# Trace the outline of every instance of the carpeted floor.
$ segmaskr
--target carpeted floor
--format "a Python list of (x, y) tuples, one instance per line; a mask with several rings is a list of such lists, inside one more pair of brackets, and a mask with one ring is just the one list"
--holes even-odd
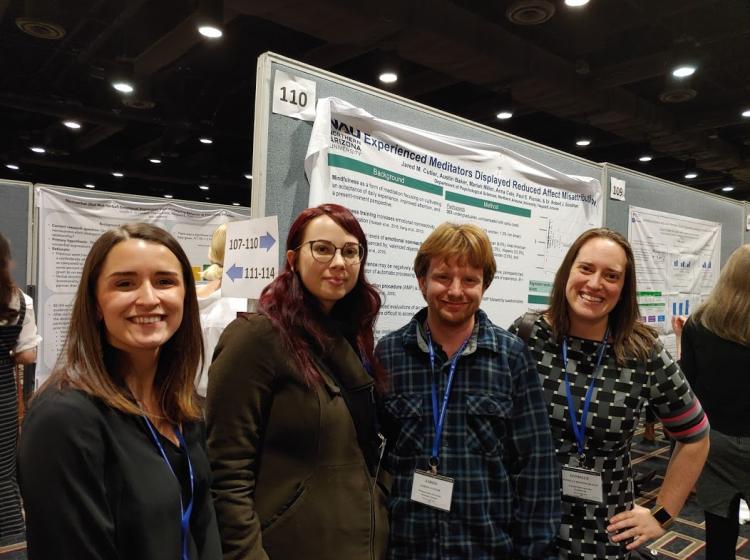
[[(663, 558), (705, 560), (705, 536), (703, 511), (699, 509), (692, 495), (679, 515), (666, 534), (651, 544), (651, 548), (656, 549)], [(646, 507), (653, 507), (670, 455), (670, 445), (664, 438), (659, 424), (657, 427), (657, 440), (655, 444), (642, 440), (642, 428), (637, 432), (632, 449), (632, 459), (636, 471), (643, 472), (653, 469), (657, 473), (651, 481), (644, 483), (638, 503)], [(737, 560), (750, 560), (750, 524), (740, 525), (740, 536), (737, 547)]]

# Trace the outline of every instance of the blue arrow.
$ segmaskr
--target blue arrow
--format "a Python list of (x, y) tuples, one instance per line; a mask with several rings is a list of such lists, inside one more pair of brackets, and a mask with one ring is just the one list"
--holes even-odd
[(226, 271), (226, 275), (234, 282), (234, 280), (242, 278), (243, 272), (243, 268), (234, 264)]
[(271, 234), (268, 232), (260, 237), (260, 248), (265, 248), (268, 252), (275, 242), (276, 241)]

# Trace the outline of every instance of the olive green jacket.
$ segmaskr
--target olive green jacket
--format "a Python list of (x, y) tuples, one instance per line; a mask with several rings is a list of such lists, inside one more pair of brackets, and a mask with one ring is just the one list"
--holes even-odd
[[(220, 338), (210, 370), (206, 406), (209, 456), (213, 475), (213, 492), (225, 560), (315, 560), (319, 559), (380, 560), (385, 556), (388, 529), (385, 497), (379, 485), (373, 482), (357, 440), (355, 425), (340, 390), (326, 366), (319, 368), (324, 382), (314, 386), (308, 385), (283, 348), (279, 334), (266, 317), (254, 314), (239, 318), (229, 325)], [(329, 355), (320, 359), (334, 370), (351, 397), (372, 392), (372, 379), (364, 369), (356, 353), (342, 335)]]

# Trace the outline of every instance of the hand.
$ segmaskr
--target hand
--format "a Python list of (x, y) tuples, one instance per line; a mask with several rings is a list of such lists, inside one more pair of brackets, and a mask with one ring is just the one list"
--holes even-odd
[(683, 315), (676, 315), (672, 317), (671, 322), (674, 334), (678, 337), (680, 337), (682, 333), (683, 328), (688, 318), (687, 316)]
[(651, 514), (649, 509), (638, 505), (634, 505), (632, 510), (627, 511), (617, 514), (610, 519), (610, 523), (607, 528), (608, 533), (620, 532), (611, 535), (611, 541), (616, 542), (631, 539), (635, 539), (625, 548), (632, 550), (642, 545), (651, 540), (662, 536), (665, 532), (657, 520)]

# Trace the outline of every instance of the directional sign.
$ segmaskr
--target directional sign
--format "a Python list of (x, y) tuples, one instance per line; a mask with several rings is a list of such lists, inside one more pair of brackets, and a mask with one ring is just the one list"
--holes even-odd
[(276, 215), (262, 218), (231, 222), (227, 224), (226, 240), (224, 260), (224, 277), (222, 283), (222, 295), (252, 299), (258, 299), (263, 288), (278, 275), (279, 252), (278, 235), (278, 223)]

